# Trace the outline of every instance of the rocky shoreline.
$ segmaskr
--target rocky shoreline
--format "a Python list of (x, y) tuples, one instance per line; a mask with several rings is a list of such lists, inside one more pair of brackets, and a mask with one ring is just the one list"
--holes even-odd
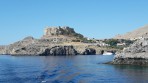
[(15, 56), (22, 55), (38, 56), (65, 56), (79, 55), (77, 54), (82, 55), (96, 55), (96, 50), (92, 48), (88, 48), (84, 46), (67, 45), (61, 44), (51, 44), (50, 41), (49, 43), (47, 39), (46, 41), (45, 39), (43, 44), (43, 40), (42, 42), (40, 42), (41, 40), (39, 39), (35, 39), (32, 37), (28, 37), (20, 41), (14, 43), (7, 46), (0, 47), (0, 54), (3, 55), (17, 55)]
[(86, 43), (82, 41), (87, 39), (82, 35), (80, 34), (75, 32), (73, 28), (67, 27), (69, 26), (62, 27), (58, 26), (60, 27), (47, 27), (44, 31), (44, 35), (39, 39), (34, 38), (31, 36), (29, 36), (21, 40), (9, 45), (5, 46), (0, 46), (0, 54), (13, 55), (21, 55), (38, 56), (64, 56), (81, 55), (92, 55), (101, 54), (106, 51), (115, 51), (113, 52), (117, 51), (113, 49), (100, 47), (91, 43)]
[(118, 64), (122, 65), (120, 64), (127, 65), (137, 65), (144, 66), (148, 66), (148, 39), (145, 35), (145, 37), (140, 39), (141, 40), (138, 40), (133, 44), (129, 47), (128, 48), (124, 48), (123, 52), (116, 54), (113, 61), (107, 63), (110, 64)]
[(121, 65), (133, 65), (144, 66), (148, 66), (148, 59), (140, 58), (116, 58), (118, 59), (114, 59), (113, 61), (105, 63), (108, 64)]
[[(47, 39), (36, 39), (30, 36), (28, 37), (27, 37), (22, 40), (16, 42), (12, 44), (5, 46), (0, 46), (0, 54), (3, 55), (14, 55), (18, 56), (20, 55), (37, 56), (49, 56), (47, 55), (54, 56), (59, 56), (59, 55), (61, 56), (66, 55), (64, 56), (77, 55), (97, 55), (102, 54), (102, 51), (110, 51), (110, 49), (97, 47), (98, 46), (88, 46), (87, 44), (85, 45), (69, 44), (55, 43), (49, 42), (49, 40)], [(81, 44), (83, 44), (82, 42)]]

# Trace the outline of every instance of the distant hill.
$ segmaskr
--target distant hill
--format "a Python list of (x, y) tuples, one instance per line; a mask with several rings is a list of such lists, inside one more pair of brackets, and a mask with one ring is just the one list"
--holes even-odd
[(142, 37), (147, 34), (148, 34), (148, 25), (147, 25), (145, 26), (144, 26), (131, 32), (125, 33), (127, 34), (119, 35), (115, 36), (114, 39), (132, 39), (130, 40), (138, 39)]

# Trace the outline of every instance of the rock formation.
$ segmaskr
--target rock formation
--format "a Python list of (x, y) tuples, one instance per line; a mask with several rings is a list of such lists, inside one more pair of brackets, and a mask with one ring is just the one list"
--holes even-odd
[(37, 39), (32, 38), (34, 37), (28, 36), (30, 37), (27, 37), (20, 41), (14, 43), (7, 46), (5, 50), (6, 52), (6, 54), (17, 55), (35, 55), (39, 53), (37, 52), (39, 52), (41, 48), (40, 48), (38, 44), (37, 46)]
[(129, 47), (124, 49), (122, 53), (118, 53), (115, 57), (113, 61), (112, 60), (111, 64), (124, 64), (139, 65), (147, 65), (148, 67), (148, 38), (143, 38), (139, 40), (138, 40), (133, 44)]
[(47, 27), (44, 32), (45, 32), (44, 35), (47, 36), (54, 36), (63, 35), (68, 36), (74, 34), (75, 34), (75, 33), (74, 29), (67, 26), (63, 27), (59, 27), (61, 26), (57, 27)]
[(91, 48), (89, 48), (85, 49), (85, 51), (81, 54), (84, 55), (96, 55), (96, 50)]
[(83, 35), (80, 34), (75, 32), (74, 29), (67, 26), (62, 27), (58, 26), (60, 27), (48, 27), (44, 30), (44, 34), (42, 38), (43, 39), (55, 39), (55, 42), (57, 40), (58, 42), (58, 40), (63, 42), (72, 40), (76, 38), (83, 38)]
[(8, 46), (0, 46), (0, 54), (6, 54), (6, 47)]
[(67, 55), (65, 56), (73, 55), (77, 55), (78, 54), (77, 51), (72, 47), (74, 46), (56, 46), (54, 47), (53, 47), (49, 49), (50, 48), (46, 49), (42, 54), (39, 55), (43, 55), (48, 56), (46, 55), (58, 56), (56, 55), (60, 56)]

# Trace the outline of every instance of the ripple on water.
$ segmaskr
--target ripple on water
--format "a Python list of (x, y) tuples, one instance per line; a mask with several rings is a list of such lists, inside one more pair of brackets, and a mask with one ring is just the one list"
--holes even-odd
[(83, 56), (79, 55), (77, 56), (72, 56), (68, 57), (62, 56), (45, 56), (37, 57), (39, 56), (34, 57), (30, 56), (22, 56), (24, 57), (18, 56), (20, 57), (14, 56), (16, 57), (10, 56), (0, 56), (0, 83), (109, 83), (107, 82), (114, 83), (129, 83), (127, 82), (133, 83), (137, 83), (135, 82), (142, 83), (147, 83), (148, 72), (148, 68), (146, 67), (141, 67), (133, 66), (135, 67), (127, 66), (119, 66), (103, 64), (99, 64), (97, 63), (102, 63), (113, 60), (113, 56)]

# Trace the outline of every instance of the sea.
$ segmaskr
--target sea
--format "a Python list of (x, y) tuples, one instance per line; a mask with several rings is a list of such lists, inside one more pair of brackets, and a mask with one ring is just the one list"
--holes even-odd
[(18, 56), (4, 55), (0, 55), (0, 83), (148, 83), (148, 67), (144, 66), (140, 66), (122, 65), (116, 65), (104, 64), (105, 62), (112, 61), (114, 57), (114, 55), (109, 56), (101, 55), (87, 55), (67, 56)]

